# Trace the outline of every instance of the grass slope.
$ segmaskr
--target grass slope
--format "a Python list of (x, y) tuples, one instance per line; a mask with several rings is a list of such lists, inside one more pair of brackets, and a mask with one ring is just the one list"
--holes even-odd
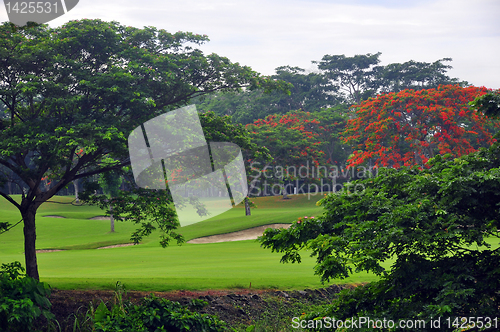
[[(99, 246), (127, 243), (136, 225), (126, 222), (116, 224), (116, 233), (109, 233), (109, 221), (87, 219), (104, 213), (96, 207), (70, 205), (72, 197), (56, 197), (39, 209), (37, 216), (37, 249), (67, 249), (60, 252), (41, 253), (37, 255), (41, 279), (60, 289), (112, 289), (118, 279), (130, 289), (152, 291), (163, 291), (177, 289), (190, 289), (248, 288), (251, 284), (253, 288), (303, 289), (321, 286), (318, 276), (313, 273), (314, 260), (304, 251), (302, 264), (280, 264), (280, 255), (261, 248), (257, 241), (244, 241), (210, 244), (185, 244), (181, 246), (172, 245), (164, 250), (158, 243), (158, 234), (149, 237), (139, 246), (94, 250)], [(259, 208), (252, 210), (252, 216), (245, 216), (243, 206), (239, 206), (209, 220), (183, 227), (179, 230), (187, 240), (198, 237), (231, 232), (272, 223), (290, 223), (300, 216), (319, 216), (323, 210), (314, 204), (321, 197), (298, 195), (284, 201), (279, 197), (266, 197), (254, 199)], [(0, 237), (0, 262), (24, 261), (22, 223)], [(6, 200), (0, 199), (1, 220), (13, 223), (19, 221), (20, 215)], [(364, 282), (376, 279), (373, 275), (359, 274), (342, 282)], [(67, 218), (52, 218), (45, 215), (59, 215)]]

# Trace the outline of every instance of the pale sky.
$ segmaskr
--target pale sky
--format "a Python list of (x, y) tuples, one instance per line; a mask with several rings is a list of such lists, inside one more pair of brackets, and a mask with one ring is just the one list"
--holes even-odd
[[(123, 0), (80, 0), (79, 4), (67, 14), (50, 22), (49, 26), (59, 26), (70, 20), (86, 18), (98, 18), (136, 27), (153, 26), (172, 32), (185, 31), (208, 35), (211, 41), (200, 47), (206, 53), (216, 53), (255, 70), (265, 75), (271, 75), (278, 66), (287, 65), (313, 69), (311, 60), (320, 60), (325, 54), (342, 54), (349, 55), (381, 52), (382, 64), (411, 61), (431, 62), (450, 56), (453, 68), (448, 74), (475, 85), (500, 89), (500, 0), (494, 0), (322, 0), (259, 0), (255, 1), (229, 0), (145, 0), (141, 1)], [(0, 11), (0, 21), (8, 21), (5, 6)]]

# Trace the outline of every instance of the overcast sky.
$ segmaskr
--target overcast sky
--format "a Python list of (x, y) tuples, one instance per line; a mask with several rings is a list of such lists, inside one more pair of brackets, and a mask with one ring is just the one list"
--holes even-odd
[[(342, 54), (349, 55), (382, 52), (381, 58), (383, 64), (413, 60), (431, 62), (447, 57), (452, 58), (450, 75), (475, 85), (500, 89), (500, 0), (494, 0), (314, 0), (259, 0), (255, 1), (229, 0), (145, 0), (141, 1), (123, 0), (80, 0), (79, 4), (67, 14), (48, 23), (52, 26), (59, 26), (70, 20), (85, 18), (99, 18), (137, 27), (154, 26), (171, 32), (186, 31), (208, 35), (211, 41), (201, 47), (206, 53), (214, 52), (266, 75), (274, 74), (275, 67), (286, 65), (312, 69), (311, 60), (319, 60), (326, 54)], [(5, 7), (0, 10), (0, 21), (8, 21)]]

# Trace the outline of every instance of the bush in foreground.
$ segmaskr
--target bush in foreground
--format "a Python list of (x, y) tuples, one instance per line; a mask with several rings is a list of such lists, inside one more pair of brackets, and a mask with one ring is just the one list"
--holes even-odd
[[(381, 276), (380, 281), (342, 293), (327, 311), (314, 315), (320, 319), (327, 316), (342, 320), (364, 316), (373, 319), (401, 320), (406, 319), (418, 319), (426, 321), (426, 328), (416, 330), (430, 330), (429, 321), (440, 317), (442, 322), (448, 319), (453, 323), (456, 317), (483, 317), (498, 318), (488, 326), (497, 330), (500, 304), (500, 248), (494, 249), (490, 246), (491, 239), (498, 240), (500, 195), (500, 147), (496, 142), (492, 147), (455, 159), (448, 156), (437, 156), (430, 162), (431, 168), (422, 170), (415, 168), (381, 169), (377, 177), (357, 181), (353, 185), (365, 188), (353, 195), (347, 192), (329, 195), (319, 202), (325, 209), (324, 216), (295, 223), (287, 230), (267, 230), (261, 239), (262, 246), (284, 254), (282, 262), (300, 262), (299, 250), (308, 247), (317, 258), (315, 272), (324, 280), (349, 277), (353, 272), (369, 271)], [(441, 326), (441, 330), (452, 330), (462, 326), (462, 319), (448, 328)], [(383, 265), (384, 261), (393, 264), (386, 270)]]
[(0, 271), (0, 330), (14, 332), (35, 331), (35, 322), (38, 318), (43, 317), (50, 320), (54, 317), (50, 310), (51, 304), (47, 297), (49, 296), (50, 292), (49, 286), (45, 283), (24, 275), (24, 269), (19, 262), (15, 262), (7, 264), (2, 264)]
[(116, 293), (116, 303), (109, 310), (103, 301), (97, 308), (93, 314), (93, 331), (102, 332), (120, 331), (125, 332), (180, 332), (189, 331), (218, 332), (225, 331), (226, 326), (225, 322), (214, 316), (191, 311), (202, 308), (207, 302), (197, 299), (193, 299), (187, 307), (180, 304), (180, 303), (157, 297), (152, 294), (150, 296), (143, 299), (141, 305), (135, 305), (130, 302), (123, 302), (122, 295), (124, 288), (117, 282)]

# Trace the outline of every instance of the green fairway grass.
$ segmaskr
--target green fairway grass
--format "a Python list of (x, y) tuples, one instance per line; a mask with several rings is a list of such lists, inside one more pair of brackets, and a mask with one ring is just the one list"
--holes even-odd
[[(261, 249), (254, 240), (211, 244), (186, 244), (182, 246), (172, 246), (168, 248), (136, 246), (96, 250), (76, 250), (46, 253), (39, 253), (38, 257), (41, 279), (60, 289), (79, 289), (83, 288), (102, 289), (112, 289), (117, 281), (124, 283), (128, 289), (164, 291), (179, 289), (197, 290), (204, 289), (245, 288), (260, 288), (300, 289), (321, 287), (321, 283), (313, 270), (314, 261), (305, 253), (302, 264), (279, 264), (280, 255)], [(22, 255), (8, 255), (9, 260), (22, 259)], [(359, 276), (343, 282), (360, 282)], [(373, 276), (365, 275), (362, 281), (372, 280)]]
[[(186, 244), (179, 246), (173, 244), (165, 249), (158, 246), (159, 234), (153, 234), (137, 246), (102, 249), (95, 248), (108, 245), (129, 243), (131, 234), (136, 227), (132, 222), (116, 222), (116, 233), (110, 233), (109, 220), (88, 220), (92, 217), (103, 215), (103, 211), (96, 207), (71, 205), (72, 197), (54, 197), (51, 201), (41, 206), (37, 214), (37, 249), (60, 249), (65, 251), (37, 253), (40, 276), (42, 280), (59, 289), (112, 289), (118, 280), (132, 290), (159, 291), (182, 289), (192, 290), (233, 288), (255, 288), (303, 289), (321, 287), (320, 278), (313, 273), (314, 259), (304, 252), (302, 264), (280, 264), (281, 255), (260, 247), (259, 243), (254, 240), (209, 244)], [(302, 216), (319, 216), (323, 209), (315, 205), (320, 196), (294, 195), (284, 201), (281, 196), (253, 198), (258, 207), (252, 210), (252, 216), (246, 216), (242, 205), (205, 221), (179, 228), (179, 232), (188, 240), (199, 237), (231, 232), (273, 223), (290, 223)], [(24, 262), (22, 223), (0, 236), (0, 263), (16, 261)], [(4, 199), (0, 199), (0, 220), (15, 223), (20, 220), (19, 212)], [(355, 283), (366, 282), (377, 279), (374, 275), (361, 273), (345, 280), (338, 280), (333, 283)], [(63, 218), (45, 217), (51, 215), (67, 217)]]

